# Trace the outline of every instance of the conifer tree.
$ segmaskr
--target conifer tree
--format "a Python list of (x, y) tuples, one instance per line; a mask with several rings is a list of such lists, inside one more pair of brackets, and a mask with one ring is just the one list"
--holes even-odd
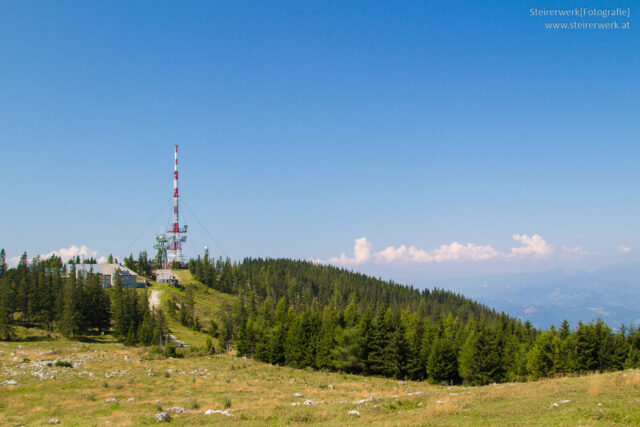
[(62, 319), (61, 321), (60, 330), (63, 335), (67, 337), (79, 337), (84, 331), (84, 324), (82, 314), (79, 309), (78, 305), (80, 293), (79, 285), (76, 279), (76, 273), (75, 266), (72, 266), (69, 278), (64, 288), (64, 298)]
[(297, 317), (292, 323), (287, 333), (287, 336), (285, 344), (285, 359), (288, 366), (299, 368), (305, 367), (305, 332), (303, 329), (303, 315)]
[(457, 356), (451, 340), (447, 337), (437, 337), (432, 343), (426, 369), (429, 380), (435, 383), (455, 383), (459, 381)]
[(388, 365), (388, 358), (387, 345), (390, 339), (391, 332), (388, 328), (389, 326), (385, 319), (386, 310), (381, 310), (376, 317), (370, 339), (367, 343), (369, 350), (366, 364), (368, 373), (376, 375), (384, 375)]
[(117, 270), (113, 278), (113, 288), (112, 309), (114, 320), (114, 334), (119, 337), (124, 337), (126, 333), (128, 333), (129, 326), (127, 320), (125, 294), (122, 285), (122, 280)]
[(8, 270), (8, 266), (6, 260), (6, 255), (5, 250), (3, 247), (0, 251), (0, 279)]
[(13, 317), (11, 309), (11, 287), (10, 289), (8, 278), (0, 276), (0, 340), (7, 340), (11, 338), (13, 331), (12, 325), (13, 321)]
[(487, 325), (481, 324), (478, 329), (470, 333), (460, 353), (459, 369), (461, 377), (468, 383), (475, 385), (482, 385), (502, 381), (504, 376), (505, 370), (502, 361), (503, 355), (498, 336), (495, 330), (490, 329)]
[(555, 364), (557, 352), (555, 346), (556, 340), (555, 331), (549, 330), (537, 336), (535, 343), (529, 353), (527, 365), (530, 375), (536, 378), (544, 377), (552, 375), (555, 371)]

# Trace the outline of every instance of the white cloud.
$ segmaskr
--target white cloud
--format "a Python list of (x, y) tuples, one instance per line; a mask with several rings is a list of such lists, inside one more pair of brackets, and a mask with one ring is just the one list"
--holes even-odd
[(623, 245), (621, 245), (616, 248), (617, 252), (625, 254), (631, 252), (631, 248)]
[(371, 256), (371, 250), (372, 246), (370, 242), (368, 242), (366, 238), (364, 237), (355, 240), (354, 249), (354, 258), (349, 258), (344, 252), (338, 257), (333, 257), (329, 259), (330, 263), (346, 265), (356, 265), (365, 263), (370, 260)]
[(414, 246), (408, 247), (405, 244), (398, 247), (389, 246), (385, 249), (374, 254), (375, 260), (380, 263), (396, 263), (400, 264), (413, 263), (429, 263), (434, 262), (438, 263), (461, 260), (466, 261), (479, 261), (494, 258), (498, 256), (498, 252), (490, 246), (478, 246), (471, 243), (464, 245), (457, 242), (449, 244), (444, 244), (437, 248), (430, 251), (419, 249)]
[[(41, 259), (45, 259), (50, 257), (53, 255), (59, 256), (63, 262), (67, 262), (70, 259), (80, 256), (81, 259), (95, 258), (100, 252), (89, 249), (86, 245), (82, 245), (79, 247), (73, 245), (68, 248), (61, 248), (40, 256)], [(104, 260), (106, 263), (106, 257), (102, 257), (97, 261)]]
[[(463, 244), (455, 241), (449, 244), (444, 244), (437, 248), (430, 250), (420, 249), (414, 246), (401, 245), (396, 247), (389, 246), (382, 250), (376, 252), (372, 250), (372, 245), (364, 236), (354, 241), (354, 256), (350, 257), (343, 253), (338, 257), (330, 257), (327, 263), (343, 265), (359, 265), (372, 261), (379, 264), (410, 264), (439, 263), (458, 261), (469, 262), (476, 262), (500, 258), (506, 259), (514, 257), (524, 257), (531, 256), (537, 258), (544, 258), (553, 253), (553, 247), (538, 235), (533, 236), (514, 234), (513, 238), (523, 245), (512, 249), (507, 253), (501, 253), (489, 245), (482, 246), (471, 243)], [(322, 259), (311, 260), (316, 263), (323, 263)]]
[(521, 243), (522, 246), (517, 248), (511, 248), (511, 254), (508, 255), (513, 257), (517, 256), (521, 257), (523, 256), (532, 255), (537, 258), (544, 258), (550, 256), (554, 251), (553, 247), (546, 242), (541, 236), (535, 234), (530, 237), (524, 233), (523, 235), (513, 234), (513, 239)]

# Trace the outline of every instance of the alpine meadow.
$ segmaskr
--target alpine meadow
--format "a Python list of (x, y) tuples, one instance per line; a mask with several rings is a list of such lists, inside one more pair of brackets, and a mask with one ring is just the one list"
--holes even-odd
[(631, 0), (494, 1), (450, 0), (174, 1), (0, 0), (0, 157), (3, 174), (0, 213), (0, 426), (142, 426), (146, 425), (347, 426), (640, 426), (640, 112), (638, 4)]

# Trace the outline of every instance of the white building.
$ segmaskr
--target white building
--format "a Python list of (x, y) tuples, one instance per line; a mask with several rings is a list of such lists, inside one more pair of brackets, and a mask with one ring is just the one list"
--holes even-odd
[(89, 273), (99, 274), (103, 277), (101, 283), (104, 288), (109, 288), (113, 287), (115, 275), (116, 271), (120, 274), (121, 282), (123, 287), (137, 287), (137, 273), (130, 269), (121, 265), (112, 263), (107, 263), (103, 264), (79, 264), (75, 265), (76, 269), (76, 276), (82, 275), (85, 279)]
[(158, 269), (156, 272), (156, 281), (160, 283), (168, 283), (173, 286), (177, 286), (178, 282), (178, 278), (174, 275), (170, 269)]

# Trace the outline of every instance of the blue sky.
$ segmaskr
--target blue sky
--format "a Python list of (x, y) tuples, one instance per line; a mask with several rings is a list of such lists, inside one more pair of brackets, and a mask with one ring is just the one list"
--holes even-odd
[[(637, 261), (640, 250), (639, 140), (640, 46), (632, 2), (620, 0), (615, 7), (632, 7), (631, 30), (545, 30), (545, 18), (529, 16), (529, 7), (603, 7), (611, 2), (457, 2), (64, 2), (0, 2), (0, 133), (4, 184), (0, 244), (12, 258), (26, 249), (31, 256), (84, 244), (99, 256), (151, 249), (154, 235), (169, 222), (171, 181), (173, 143), (180, 145), (181, 193), (190, 209), (181, 209), (192, 230), (184, 251), (190, 256), (208, 244), (217, 256), (221, 251), (194, 218), (194, 212), (227, 255), (237, 260), (247, 256), (309, 258), (337, 262), (374, 274), (408, 280), (556, 268), (593, 268), (619, 262)], [(368, 257), (355, 259), (354, 240), (364, 238), (369, 248)], [(537, 246), (522, 243), (523, 237), (539, 236)]]

